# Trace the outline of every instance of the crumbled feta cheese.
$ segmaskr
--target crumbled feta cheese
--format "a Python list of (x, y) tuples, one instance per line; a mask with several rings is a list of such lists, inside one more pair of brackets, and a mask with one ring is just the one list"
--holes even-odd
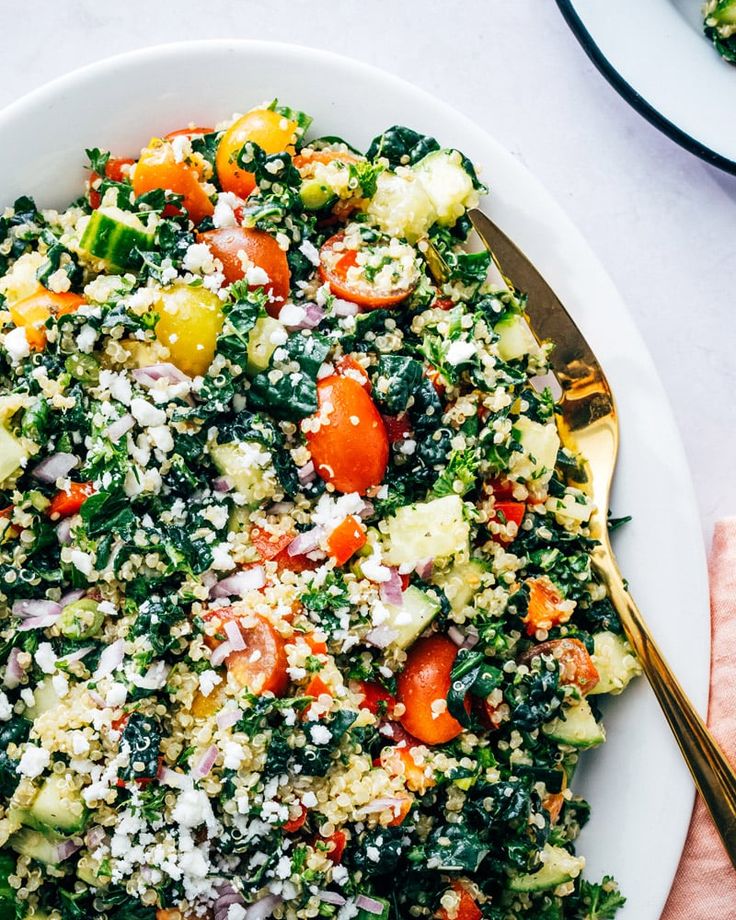
[(34, 656), (36, 662), (42, 671), (46, 674), (53, 674), (56, 669), (57, 656), (54, 652), (51, 644), (47, 642), (41, 642)]
[(299, 247), (299, 251), (315, 266), (320, 266), (320, 258), (318, 250), (311, 241), (305, 239)]
[(314, 744), (328, 744), (332, 737), (332, 734), (326, 726), (320, 724), (316, 724), (310, 727), (310, 734)]
[(33, 745), (28, 745), (17, 765), (17, 772), (26, 777), (32, 779), (41, 775), (50, 762), (50, 753), (43, 748)]
[(108, 689), (105, 702), (107, 707), (114, 708), (119, 708), (123, 706), (127, 698), (127, 689), (125, 685), (121, 683), (115, 682)]
[(76, 344), (80, 351), (84, 353), (91, 353), (93, 349), (98, 336), (97, 330), (92, 326), (86, 323), (81, 329), (76, 338)]
[(205, 792), (192, 788), (180, 791), (175, 807), (172, 812), (172, 817), (175, 822), (186, 828), (195, 828), (205, 824), (210, 825), (214, 824), (214, 818), (209, 798)]
[(69, 683), (67, 677), (63, 674), (57, 674), (52, 677), (51, 683), (56, 694), (60, 699), (67, 695), (69, 691)]
[(458, 340), (452, 342), (448, 348), (446, 357), (449, 364), (455, 366), (470, 359), (476, 353), (476, 347), (474, 343), (466, 341)]
[(189, 246), (185, 254), (182, 264), (185, 269), (194, 273), (207, 274), (214, 272), (216, 267), (212, 253), (209, 247), (206, 243), (194, 243)]
[(141, 397), (136, 397), (131, 400), (130, 409), (133, 416), (140, 425), (147, 427), (162, 426), (166, 421), (166, 412), (156, 407), (151, 403)]
[(216, 671), (209, 669), (200, 673), (199, 678), (199, 688), (202, 695), (206, 697), (210, 695), (210, 694), (218, 684), (222, 683), (222, 678)]
[(94, 563), (91, 555), (80, 550), (73, 549), (70, 554), (70, 561), (74, 566), (79, 571), (86, 576), (90, 576), (94, 568)]
[(13, 708), (4, 692), (0, 691), (0, 721), (8, 721), (13, 715)]
[(26, 335), (25, 328), (21, 327), (17, 327), (6, 334), (4, 338), (4, 346), (8, 353), (13, 363), (17, 363), (30, 354), (30, 347)]
[(150, 439), (155, 448), (156, 448), (164, 453), (168, 453), (172, 451), (174, 446), (174, 440), (170, 429), (165, 425), (159, 425), (148, 428), (148, 434)]

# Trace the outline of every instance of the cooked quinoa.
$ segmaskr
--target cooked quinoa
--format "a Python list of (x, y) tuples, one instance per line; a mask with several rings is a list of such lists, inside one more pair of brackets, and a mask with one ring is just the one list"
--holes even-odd
[[(591, 563), (590, 501), (565, 478), (580, 461), (560, 446), (552, 395), (534, 386), (552, 345), (537, 343), (524, 319), (524, 294), (493, 283), (488, 253), (466, 252), (467, 212), (486, 191), (466, 156), (406, 127), (388, 128), (362, 153), (338, 138), (318, 138), (305, 114), (271, 103), (210, 128), (192, 126), (151, 142), (132, 160), (89, 149), (89, 180), (66, 211), (43, 210), (22, 197), (0, 217), (0, 918), (144, 920), (298, 918), (583, 919), (594, 901), (611, 918), (623, 900), (613, 880), (587, 882), (574, 843), (590, 808), (572, 789), (580, 752), (604, 741), (596, 695), (621, 692), (639, 669)], [(449, 281), (434, 278), (426, 257), (430, 243), (447, 264)]]

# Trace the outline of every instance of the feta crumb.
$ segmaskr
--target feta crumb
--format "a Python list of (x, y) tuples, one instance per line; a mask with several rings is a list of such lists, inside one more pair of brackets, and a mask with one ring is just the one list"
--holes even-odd
[(166, 420), (166, 413), (161, 409), (157, 408), (151, 403), (141, 397), (136, 397), (131, 400), (130, 409), (133, 416), (140, 425), (146, 427), (161, 426), (165, 424)]
[(57, 658), (50, 643), (46, 642), (41, 642), (34, 656), (36, 662), (44, 674), (53, 674), (56, 669)]
[(327, 744), (332, 738), (332, 734), (326, 726), (320, 724), (311, 725), (310, 732), (313, 744)]
[(448, 362), (454, 366), (470, 359), (475, 354), (476, 350), (475, 344), (471, 342), (458, 340), (451, 343), (448, 348), (446, 357)]
[(50, 762), (50, 753), (43, 748), (33, 745), (28, 745), (17, 765), (17, 772), (26, 777), (32, 779), (41, 775)]
[(4, 692), (0, 691), (0, 721), (8, 721), (13, 715), (13, 708)]
[(16, 363), (26, 357), (30, 354), (30, 348), (24, 327), (17, 327), (6, 334), (4, 338), (4, 346), (8, 352), (12, 362)]
[(222, 682), (222, 678), (216, 671), (209, 669), (200, 673), (199, 678), (199, 685), (200, 691), (204, 697), (209, 696), (216, 686)]

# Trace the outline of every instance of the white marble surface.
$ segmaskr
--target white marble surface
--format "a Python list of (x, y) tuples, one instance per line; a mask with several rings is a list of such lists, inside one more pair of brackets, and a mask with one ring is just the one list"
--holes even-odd
[[(0, 106), (61, 73), (106, 56), (152, 44), (186, 39), (232, 37), (280, 40), (330, 49), (374, 63), (426, 88), (487, 127), (546, 184), (585, 234), (630, 305), (668, 388), (694, 477), (705, 538), (709, 541), (713, 520), (736, 511), (736, 363), (733, 353), (736, 342), (736, 178), (724, 175), (674, 145), (628, 107), (593, 68), (563, 22), (553, 0), (208, 0), (133, 0), (115, 4), (93, 0), (38, 0), (22, 5), (6, 3)], [(656, 471), (644, 471), (656, 489)]]

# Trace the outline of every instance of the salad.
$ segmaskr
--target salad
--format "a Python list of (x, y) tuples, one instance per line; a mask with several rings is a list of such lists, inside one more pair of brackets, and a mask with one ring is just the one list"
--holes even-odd
[(712, 41), (716, 49), (725, 60), (731, 63), (736, 63), (736, 0), (707, 0), (703, 7), (704, 29), (706, 37)]
[[(88, 181), (66, 211), (42, 210), (22, 197), (0, 219), (0, 918), (159, 920), (297, 918), (487, 920), (606, 920), (625, 901), (612, 878), (587, 882), (575, 842), (590, 810), (573, 786), (580, 755), (605, 741), (597, 701), (622, 690), (640, 670), (591, 563), (590, 501), (566, 480), (580, 460), (560, 446), (552, 394), (537, 384), (552, 345), (537, 343), (524, 318), (525, 294), (494, 282), (487, 252), (467, 252), (468, 211), (486, 190), (465, 155), (407, 127), (391, 126), (361, 152), (338, 137), (318, 137), (308, 116), (273, 102), (213, 127), (191, 126), (151, 140), (133, 160), (90, 149)], [(450, 280), (434, 278), (427, 254), (443, 257)]]

